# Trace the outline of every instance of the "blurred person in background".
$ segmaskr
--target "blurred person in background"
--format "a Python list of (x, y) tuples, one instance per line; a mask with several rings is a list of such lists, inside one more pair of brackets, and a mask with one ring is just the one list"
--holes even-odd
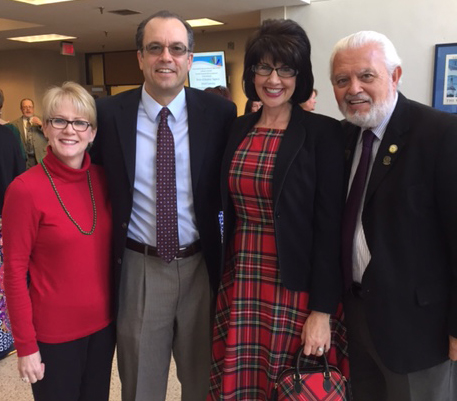
[(204, 90), (206, 92), (213, 93), (217, 95), (221, 96), (227, 99), (228, 100), (233, 101), (232, 98), (230, 91), (227, 87), (219, 85), (220, 86), (213, 87), (209, 87)]
[(312, 95), (310, 97), (306, 102), (300, 103), (300, 107), (301, 106), (303, 110), (309, 111), (313, 111), (315, 110), (316, 100), (318, 93), (317, 89), (313, 89)]
[(21, 100), (20, 105), (22, 116), (10, 123), (18, 129), (20, 133), (20, 137), (27, 156), (26, 165), (27, 169), (34, 166), (42, 160), (46, 154), (47, 141), (42, 130), (42, 122), (40, 118), (34, 114), (34, 103), (32, 99), (25, 98)]
[(250, 99), (249, 98), (246, 102), (244, 114), (252, 113), (257, 111), (262, 107), (262, 103), (259, 99), (259, 101), (254, 101)]
[(2, 228), (2, 212), (4, 197), (6, 189), (15, 177), (25, 171), (25, 162), (22, 156), (18, 142), (10, 131), (5, 126), (0, 124), (0, 359), (2, 359), (11, 353), (14, 349), (13, 338), (9, 318), (7, 312), (7, 305), (3, 282), (4, 271), (3, 264), (3, 251)]

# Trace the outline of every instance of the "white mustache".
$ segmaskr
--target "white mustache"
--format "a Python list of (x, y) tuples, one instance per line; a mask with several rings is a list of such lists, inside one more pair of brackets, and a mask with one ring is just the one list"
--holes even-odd
[(347, 95), (345, 96), (345, 100), (346, 102), (355, 101), (368, 101), (371, 105), (372, 101), (371, 97), (362, 95)]

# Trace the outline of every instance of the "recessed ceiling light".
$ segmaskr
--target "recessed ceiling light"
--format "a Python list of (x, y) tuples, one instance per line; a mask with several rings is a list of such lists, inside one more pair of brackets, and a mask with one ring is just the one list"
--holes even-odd
[(71, 1), (75, 1), (73, 0), (12, 0), (14, 1), (23, 2), (28, 4), (37, 5), (37, 6), (42, 5), (55, 3)]
[(46, 34), (44, 35), (38, 35), (30, 36), (16, 37), (6, 38), (9, 40), (19, 41), (24, 42), (31, 43), (38, 42), (55, 41), (59, 40), (76, 39), (76, 37), (56, 34)]
[(202, 18), (200, 19), (196, 19), (186, 20), (186, 22), (188, 22), (191, 27), (198, 27), (209, 26), (222, 25), (225, 23), (207, 18)]

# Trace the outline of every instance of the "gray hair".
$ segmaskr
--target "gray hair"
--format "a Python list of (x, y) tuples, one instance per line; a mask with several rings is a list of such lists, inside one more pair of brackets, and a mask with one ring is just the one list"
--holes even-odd
[(340, 40), (335, 45), (330, 60), (330, 74), (332, 79), (333, 71), (333, 62), (335, 57), (338, 52), (349, 49), (354, 49), (362, 47), (368, 44), (376, 44), (383, 53), (386, 69), (391, 75), (397, 67), (401, 65), (401, 60), (392, 42), (383, 34), (373, 31), (359, 31)]

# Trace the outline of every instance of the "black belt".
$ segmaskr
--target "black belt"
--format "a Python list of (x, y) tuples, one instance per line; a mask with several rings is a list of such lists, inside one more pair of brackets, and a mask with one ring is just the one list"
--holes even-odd
[[(143, 254), (151, 256), (158, 257), (157, 248), (155, 247), (138, 242), (128, 237), (126, 243), (126, 248)], [(186, 247), (180, 248), (175, 258), (175, 260), (186, 258), (192, 256), (201, 251), (201, 244), (200, 240), (198, 240)]]
[(363, 298), (363, 291), (361, 283), (353, 282), (349, 290), (352, 295), (356, 298)]

